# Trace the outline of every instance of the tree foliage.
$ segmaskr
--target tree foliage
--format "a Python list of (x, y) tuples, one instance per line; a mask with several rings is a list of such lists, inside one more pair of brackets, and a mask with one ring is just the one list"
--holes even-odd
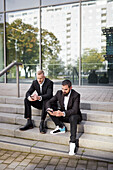
[[(34, 71), (36, 71), (36, 67), (39, 63), (39, 40), (38, 36), (39, 32), (39, 29), (32, 26), (32, 25), (24, 23), (21, 19), (14, 20), (11, 24), (7, 23), (6, 32), (7, 30), (7, 64), (11, 63), (14, 59), (15, 60), (22, 62), (24, 64), (25, 76), (27, 79), (27, 72)], [(50, 69), (50, 73), (52, 68), (51, 69), (50, 65), (53, 64), (55, 65), (56, 63), (60, 65), (61, 64), (61, 60), (59, 59), (58, 54), (60, 53), (61, 47), (59, 44), (59, 42), (55, 35), (51, 32), (46, 31), (48, 30), (43, 29), (42, 32), (42, 54), (43, 68), (47, 67), (48, 66), (49, 71)], [(60, 68), (56, 68), (60, 71), (55, 71), (55, 74), (58, 74), (61, 70)]]
[(38, 28), (35, 28), (31, 25), (23, 23), (21, 19), (18, 19), (16, 20), (10, 24), (7, 23), (7, 29), (6, 27), (7, 35), (7, 64), (11, 63), (14, 60), (20, 61), (24, 64), (24, 68), (26, 77), (27, 79), (27, 69), (26, 71), (27, 67), (29, 72), (32, 68), (34, 70), (36, 69), (35, 65), (31, 65), (33, 64), (37, 64), (37, 62), (39, 59), (39, 43), (37, 38)]
[(83, 72), (87, 73), (88, 72), (91, 70), (98, 70), (102, 68), (103, 68), (103, 61), (106, 59), (103, 57), (103, 53), (98, 53), (98, 50), (96, 49), (91, 49), (87, 48), (86, 50), (85, 48), (82, 58), (82, 68)]
[(60, 43), (56, 36), (51, 32), (46, 31), (48, 30), (43, 29), (42, 32), (42, 55), (43, 65), (44, 69), (46, 66), (48, 70), (48, 76), (52, 78), (55, 77), (53, 78), (57, 78), (57, 75), (59, 75), (59, 73), (63, 71), (64, 67), (63, 68), (63, 63), (59, 57), (59, 54), (61, 50), (61, 46), (58, 44)]

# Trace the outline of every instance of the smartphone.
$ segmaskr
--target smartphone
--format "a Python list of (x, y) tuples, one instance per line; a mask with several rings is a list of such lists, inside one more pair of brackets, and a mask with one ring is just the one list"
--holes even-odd
[(53, 113), (53, 110), (51, 109), (47, 109), (47, 113), (48, 111)]
[(33, 100), (34, 100), (34, 96), (30, 96)]

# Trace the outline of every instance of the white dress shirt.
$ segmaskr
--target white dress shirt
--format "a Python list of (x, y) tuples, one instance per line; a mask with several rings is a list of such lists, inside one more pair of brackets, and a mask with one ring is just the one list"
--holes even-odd
[[(45, 81), (45, 78), (43, 82), (41, 83), (43, 84), (39, 84), (40, 86), (40, 93), (42, 93), (42, 87)], [(32, 93), (34, 94), (34, 93), (38, 95), (38, 94), (36, 91)], [(30, 101), (30, 96), (28, 96), (28, 100)], [(40, 97), (40, 100), (39, 101), (43, 100), (42, 99), (41, 95)]]
[(42, 87), (45, 81), (45, 78), (43, 82), (41, 83), (43, 84), (39, 84), (40, 86), (40, 93), (42, 93)]
[(69, 99), (71, 93), (71, 89), (68, 95), (69, 96), (64, 96), (64, 105), (66, 111), (67, 109), (67, 107)]

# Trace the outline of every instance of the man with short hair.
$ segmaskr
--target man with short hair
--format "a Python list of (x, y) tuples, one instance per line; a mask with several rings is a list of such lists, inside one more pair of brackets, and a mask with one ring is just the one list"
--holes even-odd
[[(20, 130), (27, 130), (33, 128), (33, 124), (31, 118), (32, 120), (31, 110), (31, 106), (32, 106), (38, 109), (42, 109), (41, 120), (39, 128), (40, 129), (40, 133), (46, 133), (45, 124), (45, 119), (47, 114), (45, 106), (47, 101), (53, 96), (53, 82), (49, 79), (45, 77), (44, 72), (43, 70), (39, 70), (37, 73), (37, 80), (35, 80), (33, 81), (31, 86), (28, 91), (27, 90), (25, 101), (24, 99), (25, 109), (25, 115), (24, 115), (27, 120), (27, 124), (23, 127), (20, 128)], [(35, 93), (33, 95), (33, 92), (37, 92)]]
[[(55, 123), (56, 127), (53, 131), (49, 132), (54, 135), (56, 134), (63, 133), (67, 132), (66, 131), (66, 128), (63, 122), (69, 122), (70, 124), (70, 134), (71, 132), (70, 141), (70, 150), (69, 155), (74, 155), (75, 153), (76, 145), (77, 141), (76, 139), (77, 123), (78, 123), (82, 120), (82, 116), (80, 110), (80, 94), (78, 93), (73, 89), (72, 90), (72, 85), (70, 80), (64, 80), (62, 83), (62, 90), (58, 90), (55, 96), (53, 97), (46, 103), (47, 107), (47, 111), (49, 114), (54, 123)], [(58, 103), (58, 106), (59, 108), (55, 110), (56, 109), (52, 108), (53, 104)]]

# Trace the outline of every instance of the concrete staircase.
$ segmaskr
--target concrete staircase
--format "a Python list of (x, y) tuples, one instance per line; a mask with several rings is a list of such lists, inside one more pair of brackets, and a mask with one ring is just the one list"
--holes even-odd
[[(19, 127), (25, 125), (26, 121), (24, 118), (24, 107), (23, 103), (24, 99), (23, 97), (17, 98), (18, 97), (2, 96), (0, 98), (0, 148), (34, 153), (40, 153), (51, 155), (56, 155), (61, 156), (68, 157), (69, 144), (70, 134), (70, 128), (68, 123), (66, 123), (67, 128), (68, 132), (64, 134), (54, 135), (49, 134), (51, 129), (55, 128), (54, 123), (47, 116), (47, 123), (48, 129), (46, 134), (40, 134), (39, 129), (40, 117), (41, 111), (33, 108), (33, 119), (35, 124), (35, 128), (25, 131), (19, 131)], [(78, 125), (77, 134), (77, 138), (79, 138), (79, 147), (75, 156), (83, 158), (98, 159), (98, 160), (107, 161), (113, 162), (113, 103), (101, 102), (91, 102), (81, 101), (81, 109), (83, 117), (83, 121)]]

